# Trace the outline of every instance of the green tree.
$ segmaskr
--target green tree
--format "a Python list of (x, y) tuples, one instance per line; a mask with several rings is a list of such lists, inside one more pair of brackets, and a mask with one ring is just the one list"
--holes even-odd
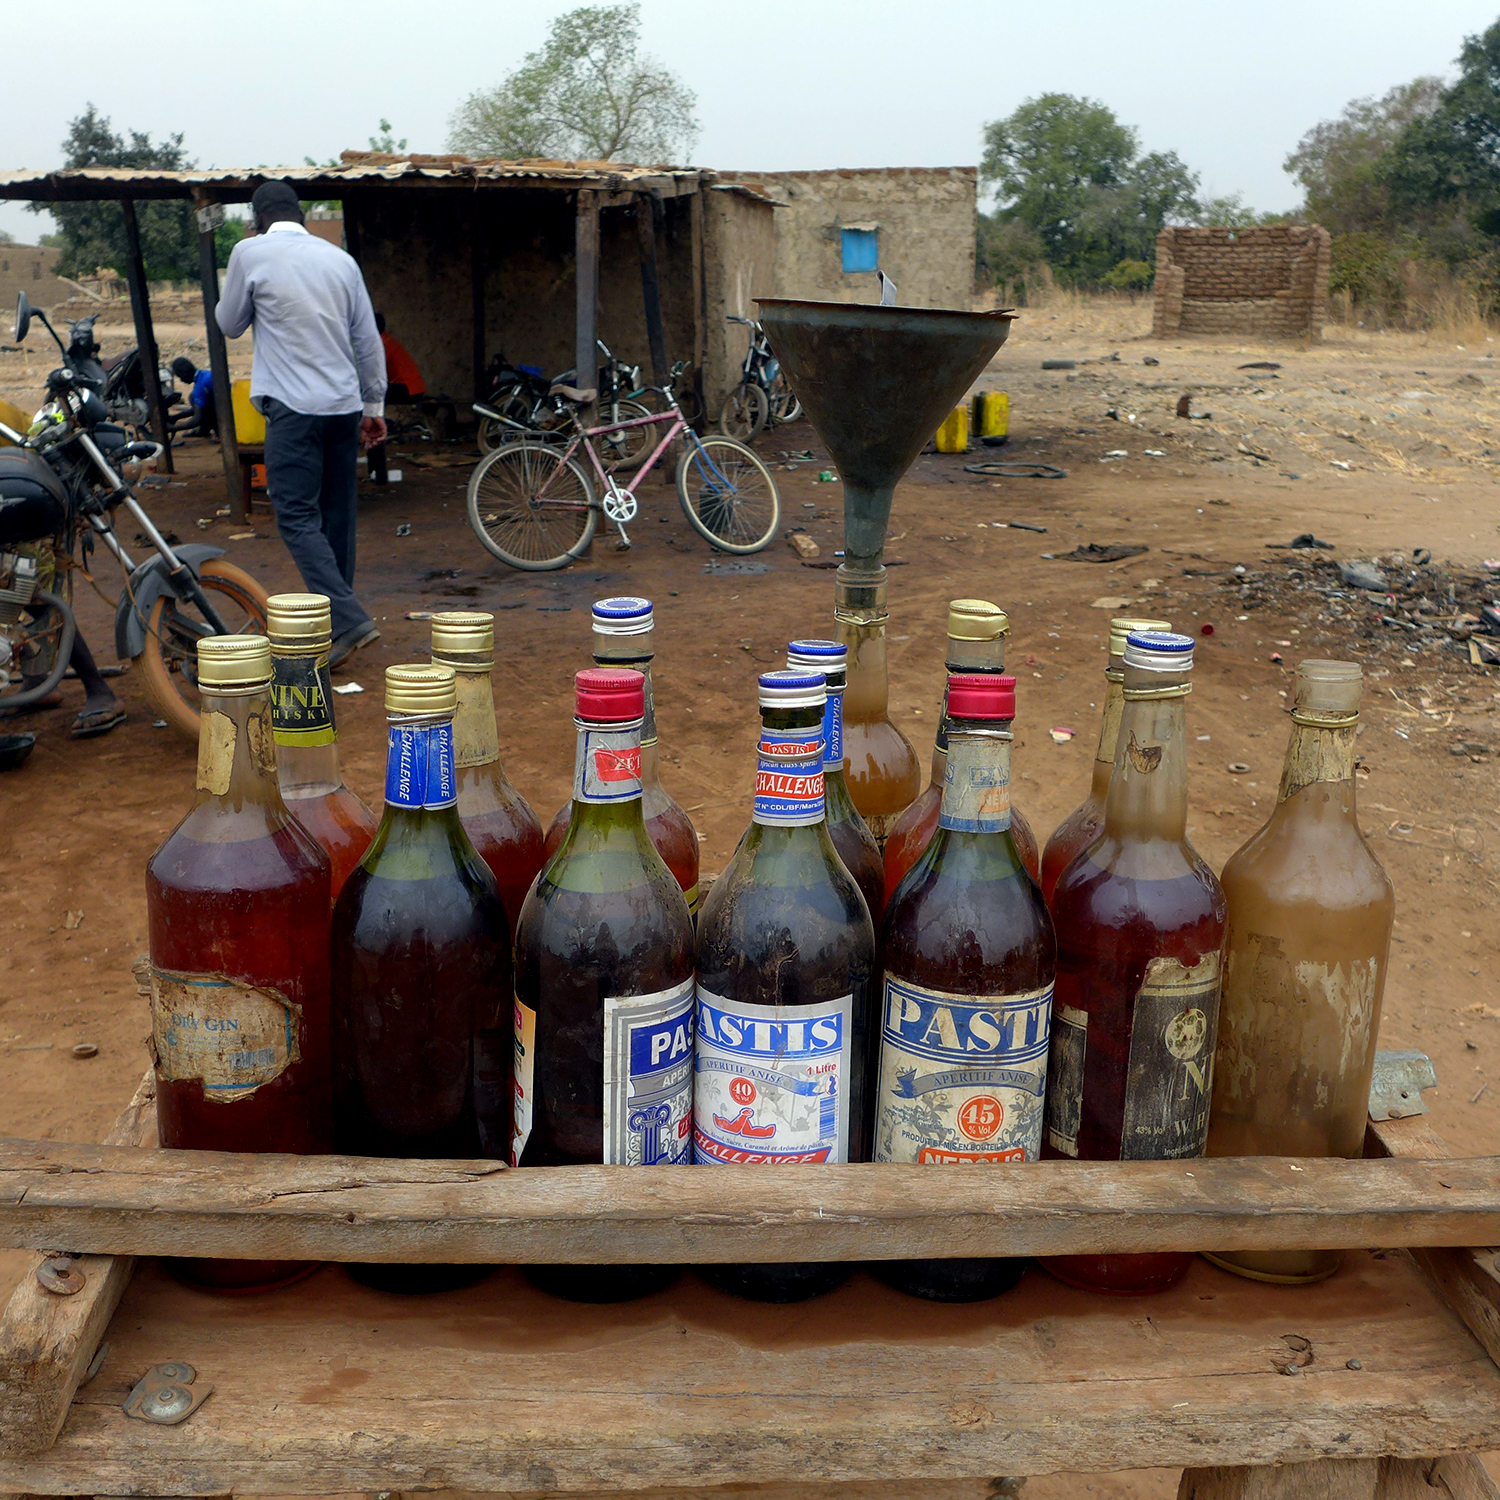
[(697, 135), (696, 96), (673, 73), (639, 51), (640, 5), (582, 6), (555, 19), (545, 46), (529, 55), (499, 86), (474, 93), (458, 107), (450, 120), (449, 149), (473, 155), (516, 159), (540, 157), (657, 162), (685, 159)]
[[(112, 130), (111, 122), (91, 105), (71, 122), (62, 146), (65, 169), (89, 167), (146, 168), (175, 171), (191, 168), (180, 133), (154, 143), (147, 133), (130, 131), (128, 139)], [(125, 275), (127, 248), (121, 204), (110, 200), (29, 205), (33, 211), (50, 211), (58, 224), (58, 238), (63, 251), (58, 263), (59, 273), (68, 276), (86, 276), (105, 266)], [(197, 274), (197, 238), (190, 205), (184, 200), (138, 200), (136, 210), (147, 280), (183, 280)]]
[(1305, 134), (1283, 168), (1298, 181), (1304, 192), (1304, 216), (1335, 235), (1389, 229), (1392, 223), (1391, 195), (1385, 168), (1385, 156), (1411, 125), (1432, 115), (1443, 97), (1443, 82), (1435, 77), (1422, 77), (1394, 88), (1380, 98), (1368, 97), (1352, 100), (1335, 120), (1321, 122)]
[(1052, 92), (1023, 102), (1009, 117), (986, 125), (980, 178), (1002, 201), (995, 217), (1001, 222), (1027, 225), (1040, 240), (1047, 261), (1062, 279), (1078, 284), (1097, 284), (1123, 260), (1154, 262), (1156, 236), (1165, 224), (1193, 213), (1198, 178), (1174, 152), (1140, 153), (1137, 131), (1120, 123), (1111, 109), (1097, 101)]

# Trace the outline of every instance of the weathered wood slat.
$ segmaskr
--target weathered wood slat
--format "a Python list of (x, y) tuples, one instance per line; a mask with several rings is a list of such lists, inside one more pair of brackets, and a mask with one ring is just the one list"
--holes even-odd
[[(36, 1257), (0, 1316), (0, 1455), (15, 1456), (42, 1451), (52, 1443), (64, 1424), (70, 1405), (134, 1271), (135, 1259), (127, 1256), (86, 1256), (78, 1263), (87, 1280), (83, 1290), (64, 1298), (42, 1289), (33, 1274), (43, 1257)], [(107, 1134), (106, 1143), (139, 1147), (155, 1140), (154, 1079), (149, 1071), (132, 1100)], [(45, 1248), (79, 1249), (63, 1239)]]
[(673, 1168), (570, 1168), (509, 1171), (494, 1163), (166, 1152), (61, 1143), (0, 1141), (0, 1244), (44, 1248), (61, 1243), (95, 1253), (439, 1262), (527, 1262), (863, 1260), (929, 1256), (1475, 1244), (1500, 1239), (1500, 1159), (1328, 1161), (1271, 1158), (1117, 1163), (1046, 1162), (973, 1173), (894, 1165), (849, 1166), (801, 1173), (740, 1173), (728, 1195), (721, 1174)]
[[(251, 1298), (210, 1297), (175, 1284), (156, 1266), (142, 1264), (110, 1329), (111, 1352), (50, 1450), (27, 1460), (0, 1460), (0, 1490), (37, 1494), (345, 1494), (356, 1490), (599, 1491), (785, 1482), (927, 1479), (1168, 1465), (1225, 1466), (1451, 1452), (1500, 1445), (1500, 1374), (1402, 1252), (1353, 1256), (1337, 1278), (1313, 1288), (1265, 1288), (1197, 1263), (1180, 1286), (1153, 1298), (1109, 1299), (1065, 1288), (1033, 1268), (1014, 1291), (985, 1305), (937, 1306), (902, 1297), (863, 1273), (829, 1296), (792, 1308), (750, 1304), (715, 1293), (690, 1274), (656, 1297), (608, 1308), (565, 1304), (529, 1289), (516, 1271), (501, 1271), (461, 1293), (401, 1299), (366, 1290), (332, 1267), (296, 1287)], [(189, 1360), (216, 1391), (182, 1427), (164, 1429), (125, 1418), (119, 1405), (146, 1367), (167, 1358)], [(1312, 1362), (1288, 1377), (1289, 1333), (1309, 1342)]]

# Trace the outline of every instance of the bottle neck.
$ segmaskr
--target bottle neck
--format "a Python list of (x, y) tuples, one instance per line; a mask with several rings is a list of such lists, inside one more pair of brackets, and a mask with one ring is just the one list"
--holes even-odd
[(659, 784), (658, 737), (655, 717), (652, 672), (654, 653), (649, 648), (650, 634), (635, 637), (596, 637), (593, 659), (599, 667), (638, 670), (644, 675), (644, 711), (640, 739), (641, 755), (640, 778), (644, 787), (653, 787)]
[(575, 719), (577, 734), (571, 827), (575, 830), (603, 832), (619, 827), (644, 826), (642, 807), (642, 721), (619, 723), (599, 723)]
[(876, 619), (857, 620), (836, 612), (837, 636), (848, 648), (845, 697), (842, 707), (843, 718), (850, 723), (872, 723), (887, 719), (889, 710), (889, 688), (886, 631), (886, 615), (882, 612)]
[[(949, 636), (945, 664), (947, 672), (999, 675), (1005, 672), (1006, 637), (1002, 636), (983, 641), (959, 639)], [(931, 765), (931, 783), (936, 786), (944, 785), (950, 727), (947, 712), (947, 689), (945, 680), (943, 703), (938, 722)]]
[(416, 815), (435, 815), (440, 819), (457, 821), (457, 779), (455, 763), (453, 714), (449, 713), (414, 716), (391, 716), (388, 729), (388, 753), (383, 822), (415, 820)]
[(1006, 832), (1011, 824), (1010, 783), (1010, 760), (1012, 737), (1008, 724), (998, 723), (982, 728), (966, 723), (950, 726), (939, 827), (962, 833), (986, 834)]
[(218, 693), (204, 686), (201, 690), (200, 736), (196, 780), (200, 806), (208, 803), (225, 812), (238, 812), (249, 806), (263, 808), (281, 822), (289, 817), (279, 788), (273, 721), (269, 687), (245, 693)]
[(824, 823), (826, 814), (823, 751), (823, 716), (812, 722), (804, 711), (765, 711), (758, 748), (758, 758), (752, 821), (765, 827), (792, 828)]
[(493, 658), (485, 653), (440, 653), (433, 651), (433, 664), (450, 666), (454, 670), (457, 700), (452, 722), (455, 769), (459, 772), (492, 768), (495, 779), (500, 779), (498, 732), (491, 676)]
[(1187, 775), (1185, 740), (1185, 701), (1188, 684), (1179, 675), (1127, 673), (1115, 756), (1105, 811), (1104, 834), (1124, 841), (1155, 840), (1184, 841), (1186, 833)]
[(315, 653), (279, 652), (273, 648), (273, 678), (270, 695), (279, 782), (284, 796), (325, 795), (341, 785), (327, 646)]
[(1123, 668), (1118, 658), (1112, 658), (1106, 674), (1106, 688), (1101, 725), (1095, 760), (1112, 766), (1115, 759), (1124, 707)]
[(1320, 783), (1347, 784), (1351, 795), (1339, 800), (1347, 806), (1349, 817), (1354, 817), (1353, 783), (1358, 713), (1339, 714), (1297, 709), (1292, 713), (1292, 727), (1282, 773), (1278, 802), (1282, 805), (1310, 785)]

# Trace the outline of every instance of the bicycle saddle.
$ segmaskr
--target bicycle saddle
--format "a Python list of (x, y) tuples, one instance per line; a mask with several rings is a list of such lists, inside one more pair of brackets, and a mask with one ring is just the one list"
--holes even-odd
[(567, 384), (558, 383), (552, 385), (549, 390), (549, 395), (558, 395), (571, 402), (579, 404), (590, 404), (595, 401), (597, 394), (596, 388), (581, 389)]

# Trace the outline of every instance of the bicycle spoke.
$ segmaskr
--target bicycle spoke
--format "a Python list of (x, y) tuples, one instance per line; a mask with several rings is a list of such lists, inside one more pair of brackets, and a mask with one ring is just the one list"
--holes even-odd
[(485, 532), (502, 551), (525, 561), (544, 562), (572, 550), (584, 534), (589, 512), (588, 495), (574, 470), (557, 454), (528, 444), (502, 450), (480, 477), (476, 499), (478, 512)]

